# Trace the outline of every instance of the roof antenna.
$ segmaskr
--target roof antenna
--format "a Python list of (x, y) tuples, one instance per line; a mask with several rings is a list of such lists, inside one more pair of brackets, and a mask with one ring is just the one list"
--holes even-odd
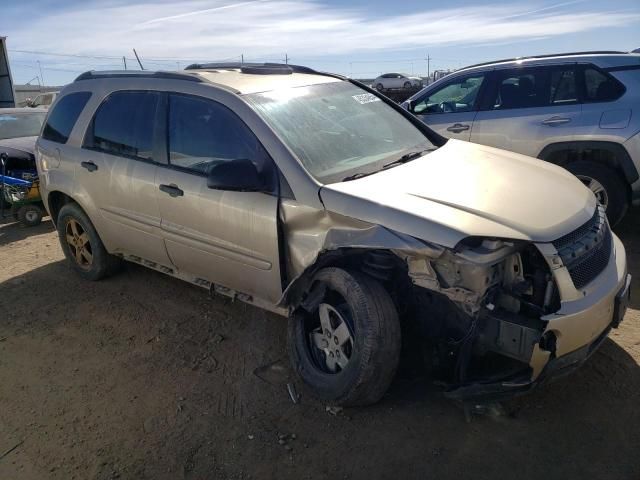
[(134, 47), (133, 50), (135, 56), (137, 60), (141, 70), (144, 70), (144, 68), (136, 51)]

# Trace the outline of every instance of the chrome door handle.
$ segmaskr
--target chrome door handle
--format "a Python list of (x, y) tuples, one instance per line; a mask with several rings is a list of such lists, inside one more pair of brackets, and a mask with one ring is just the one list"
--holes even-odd
[(82, 163), (81, 161), (81, 166), (86, 169), (90, 172), (94, 172), (94, 171), (98, 170), (98, 167), (94, 162), (90, 161), (83, 161)]
[(471, 126), (458, 123), (455, 124), (447, 128), (447, 131), (455, 133), (459, 133), (470, 129), (470, 127)]
[(543, 125), (547, 125), (552, 126), (568, 123), (572, 120), (570, 118), (562, 117), (552, 117), (548, 119), (547, 119), (542, 122)]
[(184, 191), (180, 189), (177, 185), (173, 184), (168, 185), (164, 184), (160, 184), (159, 189), (165, 193), (166, 193), (172, 197), (184, 196)]

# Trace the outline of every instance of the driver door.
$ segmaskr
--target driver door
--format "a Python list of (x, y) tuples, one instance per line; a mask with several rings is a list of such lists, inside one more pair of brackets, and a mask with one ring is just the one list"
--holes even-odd
[(218, 102), (205, 98), (174, 93), (168, 93), (167, 131), (168, 165), (158, 166), (157, 183), (162, 232), (167, 252), (179, 272), (198, 281), (204, 280), (276, 304), (282, 294), (277, 221), (278, 197), (275, 193), (251, 191), (226, 191), (207, 188), (207, 176), (216, 165), (238, 159), (250, 159), (265, 177), (274, 169), (272, 161), (255, 136), (236, 114)]
[(446, 137), (469, 141), (480, 98), (480, 94), (484, 87), (486, 74), (482, 72), (453, 79), (434, 89), (427, 89), (423, 96), (413, 102), (412, 112), (422, 121), (438, 133)]

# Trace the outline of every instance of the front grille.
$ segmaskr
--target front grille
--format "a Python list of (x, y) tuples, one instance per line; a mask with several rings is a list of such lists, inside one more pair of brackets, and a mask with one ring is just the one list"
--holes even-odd
[(592, 218), (582, 226), (557, 240), (553, 243), (569, 272), (575, 287), (579, 289), (585, 286), (592, 281), (604, 270), (608, 263), (612, 252), (612, 235), (606, 220), (606, 216), (603, 208), (598, 206)]

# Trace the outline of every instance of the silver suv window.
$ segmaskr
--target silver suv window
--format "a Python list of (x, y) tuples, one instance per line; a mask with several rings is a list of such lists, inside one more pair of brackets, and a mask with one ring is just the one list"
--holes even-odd
[(169, 94), (168, 144), (170, 164), (185, 169), (201, 173), (207, 173), (218, 164), (237, 159), (247, 159), (253, 161), (261, 172), (266, 156), (257, 139), (245, 124), (232, 112), (224, 106), (214, 101), (187, 95)]
[(485, 74), (477, 74), (465, 77), (454, 80), (441, 88), (433, 92), (427, 97), (423, 97), (416, 104), (413, 109), (413, 113), (418, 114), (451, 113), (465, 112), (474, 110), (477, 102), (479, 93), (485, 78)]
[(57, 104), (50, 113), (42, 133), (42, 138), (51, 141), (58, 143), (66, 143), (71, 132), (80, 114), (91, 96), (91, 92), (75, 92), (64, 96)]
[(348, 82), (337, 82), (310, 86), (286, 89), (248, 95), (244, 97), (293, 151), (308, 171), (318, 180), (325, 183), (338, 181), (354, 172), (369, 173), (378, 170), (391, 159), (410, 151), (428, 149), (433, 144), (408, 120), (376, 96)]
[(155, 120), (159, 94), (154, 92), (118, 91), (108, 96), (98, 108), (85, 136), (83, 147), (114, 155), (143, 160), (152, 160)]

